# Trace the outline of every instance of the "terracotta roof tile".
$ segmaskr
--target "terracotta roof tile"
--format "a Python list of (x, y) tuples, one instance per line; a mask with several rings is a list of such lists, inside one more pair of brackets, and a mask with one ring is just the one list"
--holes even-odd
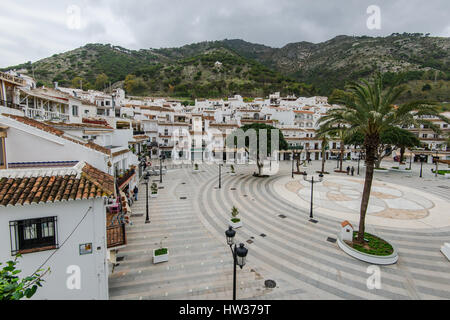
[(108, 196), (115, 193), (114, 178), (84, 162), (81, 162), (74, 167), (64, 171), (50, 175), (44, 170), (26, 171), (28, 170), (2, 170), (0, 178), (0, 206), (17, 205), (22, 205), (36, 203), (43, 203), (67, 200), (77, 200)]

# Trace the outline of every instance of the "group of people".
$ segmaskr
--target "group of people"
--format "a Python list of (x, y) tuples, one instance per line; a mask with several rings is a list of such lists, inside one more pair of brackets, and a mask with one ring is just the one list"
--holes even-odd
[(138, 192), (139, 190), (137, 186), (135, 186), (133, 190), (129, 190), (128, 187), (126, 191), (125, 189), (125, 195), (126, 193), (128, 203), (130, 207), (131, 207), (134, 202), (138, 200)]

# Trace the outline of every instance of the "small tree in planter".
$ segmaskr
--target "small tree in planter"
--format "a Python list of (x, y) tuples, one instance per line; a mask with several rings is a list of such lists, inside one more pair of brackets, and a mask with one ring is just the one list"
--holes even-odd
[(153, 252), (153, 263), (155, 264), (168, 261), (169, 257), (169, 252), (168, 248), (163, 247), (162, 242), (163, 240), (167, 238), (168, 237), (164, 237), (160, 242), (160, 248), (158, 249), (154, 249)]
[(238, 219), (237, 217), (239, 214), (239, 213), (238, 209), (234, 206), (233, 205), (231, 212), (232, 217), (229, 222), (229, 225), (233, 228), (237, 228), (242, 227), (242, 222), (239, 217)]
[(158, 193), (158, 188), (156, 183), (152, 183), (151, 188), (151, 196), (152, 198), (156, 198)]
[(193, 172), (195, 173), (199, 171), (199, 168), (197, 163), (195, 163), (194, 166)]
[(230, 169), (231, 167), (231, 174), (233, 177), (236, 173), (235, 174), (235, 169), (233, 165), (231, 165)]

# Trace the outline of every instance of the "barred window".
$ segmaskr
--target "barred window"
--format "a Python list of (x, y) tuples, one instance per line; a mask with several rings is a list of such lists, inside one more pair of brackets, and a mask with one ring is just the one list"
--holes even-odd
[(57, 248), (57, 225), (56, 227), (57, 217), (45, 217), (43, 218), (29, 219), (25, 220), (11, 221), (10, 224), (11, 248), (11, 254), (14, 255), (18, 253), (24, 253), (25, 250), (40, 249), (52, 249)]

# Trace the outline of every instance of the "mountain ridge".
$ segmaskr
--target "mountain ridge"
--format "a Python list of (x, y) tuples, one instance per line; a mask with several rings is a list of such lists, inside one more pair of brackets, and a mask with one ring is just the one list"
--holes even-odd
[[(240, 39), (228, 39), (212, 41), (206, 41), (169, 48), (131, 50), (109, 44), (90, 44), (59, 54), (36, 61), (6, 68), (26, 69), (28, 73), (34, 72), (36, 78), (40, 83), (50, 85), (54, 80), (67, 85), (76, 77), (81, 77), (94, 88), (98, 75), (105, 74), (112, 83), (124, 81), (124, 86), (135, 94), (168, 94), (193, 98), (205, 95), (217, 96), (238, 93), (252, 96), (264, 94), (271, 91), (280, 91), (286, 94), (315, 94), (328, 95), (336, 88), (343, 88), (347, 82), (370, 76), (377, 72), (387, 73), (388, 81), (392, 82), (400, 76), (404, 78), (403, 82), (416, 81), (421, 90), (413, 90), (410, 94), (416, 97), (450, 101), (448, 82), (450, 78), (450, 38), (432, 37), (418, 33), (399, 33), (384, 37), (352, 36), (340, 35), (326, 41), (317, 43), (302, 41), (289, 43), (279, 48), (253, 43)], [(213, 58), (222, 59), (227, 62), (220, 69), (214, 68)], [(152, 84), (152, 77), (159, 82)], [(100, 81), (98, 85), (106, 85)], [(141, 88), (137, 91), (132, 88)]]

